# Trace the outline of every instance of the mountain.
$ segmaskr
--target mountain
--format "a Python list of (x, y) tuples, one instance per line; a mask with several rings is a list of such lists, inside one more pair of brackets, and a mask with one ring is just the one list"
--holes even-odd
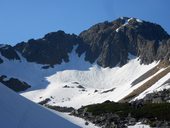
[[(169, 38), (169, 36), (159, 25), (139, 20), (139, 19), (123, 17), (116, 20), (112, 22), (106, 22), (97, 24), (93, 26), (89, 29), (85, 31), (80, 34), (80, 38), (81, 36), (86, 44), (88, 45), (86, 51), (86, 59), (92, 62), (96, 61), (96, 58), (98, 64), (103, 67), (113, 67), (117, 65), (118, 64), (121, 66), (127, 63), (128, 57), (128, 53), (132, 54), (132, 55), (140, 57), (140, 59), (141, 63), (148, 64), (152, 63), (155, 60), (159, 60), (164, 58), (162, 58), (162, 54), (163, 50), (157, 48), (159, 48), (161, 44), (160, 42), (165, 41)], [(159, 51), (159, 53), (156, 52)]]
[(19, 43), (14, 46), (6, 45), (0, 45), (0, 75), (2, 79), (0, 82), (7, 86), (9, 86), (10, 80), (14, 79), (21, 82), (14, 83), (15, 86), (10, 87), (11, 88), (16, 91), (16, 87), (21, 88), (17, 90), (22, 92), (20, 94), (35, 102), (40, 102), (49, 99), (47, 104), (57, 106), (64, 106), (78, 108), (84, 105), (95, 103), (100, 103), (109, 100), (119, 102), (128, 102), (135, 99), (139, 99), (154, 91), (164, 89), (166, 84), (167, 89), (169, 86), (169, 78), (170, 38), (168, 34), (160, 25), (135, 18), (122, 17), (110, 22), (99, 23), (80, 33), (80, 35), (68, 34), (62, 31), (48, 33), (43, 38), (37, 39), (31, 39), (26, 42)]
[[(57, 64), (61, 64), (62, 60), (68, 62), (69, 60), (68, 55), (72, 50), (74, 45), (78, 45), (76, 51), (80, 57), (85, 52), (85, 60), (91, 63), (97, 62), (97, 64), (103, 67), (115, 67), (119, 62), (120, 66), (126, 64), (128, 59), (128, 53), (129, 53), (135, 56), (139, 56), (142, 63), (147, 64), (151, 63), (155, 60), (159, 60), (164, 59), (165, 56), (169, 57), (168, 48), (165, 52), (165, 47), (167, 47), (169, 43), (168, 39), (170, 36), (165, 32), (161, 26), (148, 22), (139, 20), (139, 19), (123, 17), (116, 20), (112, 22), (106, 22), (97, 24), (93, 26), (89, 29), (84, 31), (78, 36), (74, 35), (66, 34), (62, 31), (47, 34), (41, 39), (36, 40), (32, 39), (25, 43), (23, 42), (18, 44), (13, 48), (18, 51), (30, 62), (36, 62), (42, 64), (48, 64), (52, 65)], [(149, 48), (151, 50), (146, 50)]]
[(17, 92), (24, 91), (32, 86), (29, 85), (25, 82), (23, 82), (15, 78), (12, 78), (8, 79), (7, 76), (2, 75), (1, 77), (0, 75), (0, 82), (10, 88)]
[(1, 115), (0, 116), (0, 121), (1, 119), (0, 126), (3, 128), (31, 128), (49, 128), (47, 127), (54, 128), (58, 128), (62, 127), (67, 128), (79, 128), (79, 127), (75, 125), (61, 117), (42, 107), (22, 97), (14, 92), (10, 90), (6, 87), (4, 85), (0, 84), (0, 103), (1, 101), (0, 111)]

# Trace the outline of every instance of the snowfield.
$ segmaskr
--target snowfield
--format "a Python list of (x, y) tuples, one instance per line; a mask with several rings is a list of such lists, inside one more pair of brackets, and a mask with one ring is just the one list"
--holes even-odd
[(1, 69), (0, 75), (5, 75), (9, 78), (13, 77), (26, 82), (32, 86), (32, 87), (25, 92), (22, 92), (21, 95), (35, 102), (39, 102), (49, 97), (51, 100), (48, 104), (52, 105), (63, 106), (78, 108), (84, 105), (103, 102), (107, 100), (118, 101), (122, 98), (127, 95), (131, 92), (136, 88), (142, 84), (142, 82), (135, 86), (131, 87), (131, 83), (137, 78), (158, 64), (155, 62), (149, 65), (141, 65), (139, 59), (129, 54), (129, 62), (125, 65), (121, 67), (118, 66), (113, 68), (103, 68), (97, 65), (96, 63), (92, 64), (84, 60), (84, 54), (80, 58), (75, 52), (75, 47), (72, 51), (69, 56), (69, 62), (67, 63), (64, 62), (60, 65), (55, 65), (54, 68), (45, 69), (41, 68), (45, 65), (27, 62), (20, 54), (21, 61), (17, 60), (8, 60), (1, 56), (0, 56), (4, 61), (4, 63), (0, 64), (0, 71)]
[(56, 114), (53, 113), (45, 108), (41, 107), (41, 106), (36, 104), (21, 96), (9, 89), (5, 86), (1, 84), (0, 85), (0, 103), (1, 101), (0, 110), (0, 127), (3, 128), (80, 128), (80, 127), (70, 122)]
[(57, 113), (55, 114), (59, 115), (64, 118), (77, 125), (81, 127), (82, 128), (101, 128), (97, 126), (96, 125), (91, 123), (92, 122), (87, 121), (88, 122), (88, 125), (85, 125), (86, 121), (86, 120), (85, 120), (81, 118), (69, 115), (69, 113), (63, 113), (55, 111), (52, 112)]
[(132, 126), (128, 126), (128, 128), (151, 128), (149, 125), (141, 124), (139, 121), (136, 125)]
[[(134, 99), (140, 99), (144, 98), (147, 94), (152, 93), (157, 91), (161, 91), (165, 89), (169, 89), (170, 87), (170, 85), (168, 84), (163, 85), (165, 81), (167, 81), (170, 77), (170, 73), (169, 73), (166, 75), (154, 84), (149, 88), (143, 92), (138, 96)], [(164, 86), (161, 86), (162, 85)]]

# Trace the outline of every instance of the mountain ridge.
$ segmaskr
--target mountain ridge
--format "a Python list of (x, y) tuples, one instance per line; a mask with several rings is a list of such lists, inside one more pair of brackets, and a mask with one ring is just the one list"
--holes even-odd
[[(121, 66), (127, 63), (128, 57), (128, 53), (129, 53), (135, 56), (139, 56), (142, 63), (147, 64), (151, 63), (156, 60), (156, 61), (161, 60), (168, 60), (169, 56), (169, 50), (170, 36), (163, 29), (160, 25), (140, 20), (135, 18), (122, 17), (110, 22), (106, 21), (101, 23), (99, 23), (80, 33), (78, 36), (73, 34), (67, 34), (63, 31), (53, 32), (47, 34), (42, 38), (36, 40), (31, 38), (28, 42), (23, 42), (16, 44), (13, 48), (9, 45), (5, 45), (4, 47), (0, 47), (0, 51), (2, 55), (9, 59), (19, 59), (19, 57), (15, 51), (17, 51), (30, 62), (35, 62), (41, 64), (46, 64), (50, 65), (61, 64), (62, 61), (67, 62), (69, 61), (68, 55), (72, 50), (74, 45), (78, 45), (77, 50), (76, 48), (76, 53), (80, 56), (85, 52), (85, 60), (91, 63), (97, 62), (97, 64), (103, 67), (113, 67), (118, 64)], [(1, 58), (1, 63), (3, 61)]]
[[(1, 45), (0, 48), (0, 62), (1, 76), (6, 75), (6, 79), (15, 78), (31, 86), (29, 89), (21, 93), (24, 96), (35, 102), (39, 102), (49, 98), (50, 100), (48, 104), (62, 106), (74, 107), (77, 108), (83, 105), (94, 103), (104, 102), (106, 100), (118, 101), (129, 95), (136, 89), (141, 87), (145, 82), (150, 80), (150, 78), (169, 66), (170, 50), (170, 37), (167, 32), (165, 32), (161, 26), (134, 18), (123, 17), (111, 22), (105, 22), (97, 24), (82, 32), (79, 36), (72, 34), (67, 34), (63, 31), (54, 32), (46, 34), (44, 37), (36, 40), (32, 39), (27, 42), (21, 42), (13, 47), (9, 45)], [(143, 90), (138, 92), (142, 93), (151, 87), (157, 85), (156, 81)], [(169, 76), (169, 69), (168, 72), (160, 78), (166, 81)], [(154, 71), (151, 70), (157, 66), (160, 68)]]

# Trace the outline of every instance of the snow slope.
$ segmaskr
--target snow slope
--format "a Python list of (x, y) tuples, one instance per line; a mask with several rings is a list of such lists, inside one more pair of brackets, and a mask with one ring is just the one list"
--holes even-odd
[(169, 73), (166, 75), (158, 81), (153, 85), (138, 96), (134, 99), (140, 99), (144, 98), (147, 94), (152, 93), (156, 91), (162, 91), (164, 89), (169, 89), (170, 87), (170, 85), (168, 84), (167, 84), (163, 86), (160, 85), (163, 85), (165, 81), (167, 81), (170, 77), (170, 73)]
[(42, 107), (22, 97), (6, 87), (5, 85), (0, 84), (0, 103), (1, 101), (0, 110), (0, 127), (3, 128), (77, 128), (79, 127), (75, 125), (61, 117)]
[(128, 126), (128, 128), (152, 128), (148, 125), (142, 124), (139, 122), (133, 126)]
[[(116, 32), (119, 32), (121, 28), (122, 28), (129, 24), (130, 21), (135, 19), (137, 22), (142, 23), (143, 21), (139, 19), (134, 18), (130, 18), (126, 20), (125, 23), (116, 29)], [(121, 17), (119, 18), (123, 19), (125, 18)]]
[(141, 65), (137, 58), (129, 54), (129, 62), (125, 65), (121, 67), (118, 66), (113, 68), (103, 68), (94, 63), (95, 64), (91, 64), (84, 60), (84, 54), (80, 57), (75, 53), (75, 49), (70, 53), (69, 58), (70, 61), (67, 63), (64, 62), (60, 65), (55, 65), (54, 68), (45, 69), (41, 68), (45, 65), (42, 65), (28, 62), (20, 55), (21, 61), (17, 60), (12, 60), (10, 61), (0, 56), (4, 61), (4, 63), (0, 64), (0, 71), (1, 69), (0, 75), (5, 75), (9, 78), (13, 77), (26, 82), (32, 86), (32, 88), (27, 90), (28, 91), (20, 94), (35, 102), (39, 102), (49, 97), (52, 100), (48, 103), (51, 105), (64, 106), (70, 106), (75, 108), (79, 108), (83, 105), (85, 105), (104, 102), (105, 100), (118, 101), (132, 91), (136, 86), (132, 88), (130, 84), (137, 78), (158, 64), (155, 62), (149, 65)]
[(89, 124), (87, 125), (85, 125), (86, 120), (85, 120), (81, 118), (69, 115), (69, 113), (63, 113), (55, 111), (52, 112), (57, 113), (55, 114), (59, 115), (64, 118), (70, 121), (71, 122), (72, 122), (77, 125), (81, 126), (83, 128), (101, 128), (97, 126), (94, 126), (96, 125), (88, 121)]

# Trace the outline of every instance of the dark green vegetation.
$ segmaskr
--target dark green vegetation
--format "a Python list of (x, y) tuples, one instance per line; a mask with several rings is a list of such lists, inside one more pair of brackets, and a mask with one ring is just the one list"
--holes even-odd
[(87, 108), (87, 112), (93, 113), (91, 114), (96, 116), (99, 115), (101, 115), (107, 113), (113, 113), (119, 115), (121, 117), (127, 117), (130, 113), (132, 118), (133, 117), (137, 119), (137, 120), (142, 118), (146, 118), (152, 120), (152, 119), (155, 120), (155, 119), (162, 120), (170, 121), (170, 104), (168, 103), (157, 104), (149, 103), (142, 105), (144, 106), (138, 107), (133, 107), (135, 106), (128, 104), (130, 103), (119, 103), (109, 102), (105, 102), (101, 104), (98, 104), (90, 105), (83, 108)]
[(104, 103), (85, 106), (84, 106), (77, 110), (74, 110), (71, 114), (75, 116), (77, 116), (93, 123), (98, 126), (102, 127), (103, 128), (126, 128), (130, 126), (134, 125), (139, 122), (143, 124), (150, 125), (148, 126), (159, 128), (169, 128), (170, 126), (170, 114), (168, 114), (170, 111), (170, 104), (168, 103), (146, 103), (142, 100), (137, 100), (130, 103), (117, 103), (109, 101), (105, 101)]

